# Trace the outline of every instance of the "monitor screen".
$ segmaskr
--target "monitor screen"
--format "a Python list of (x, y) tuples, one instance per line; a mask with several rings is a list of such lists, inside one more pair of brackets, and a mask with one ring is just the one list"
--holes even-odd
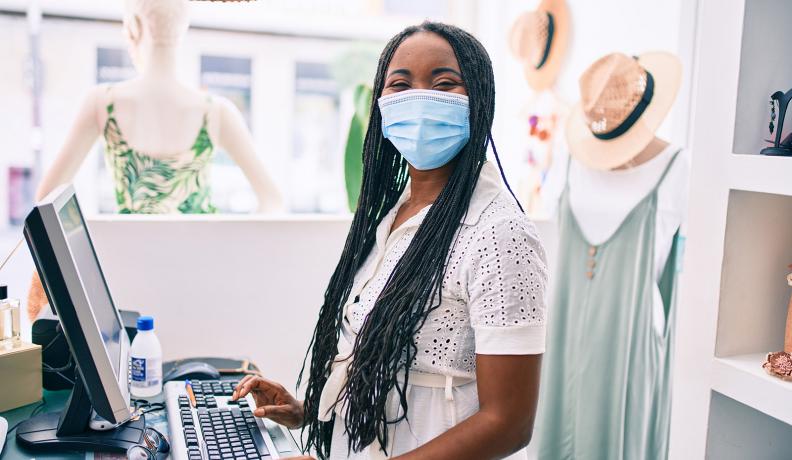
[(121, 342), (122, 326), (113, 303), (100, 267), (81, 212), (75, 196), (72, 196), (60, 210), (58, 214), (74, 263), (102, 337), (106, 349), (113, 367), (115, 375), (119, 376), (121, 360)]

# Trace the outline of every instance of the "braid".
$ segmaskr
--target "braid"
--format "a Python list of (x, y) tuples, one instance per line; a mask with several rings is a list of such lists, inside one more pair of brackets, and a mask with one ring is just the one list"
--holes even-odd
[[(349, 366), (345, 390), (344, 419), (350, 450), (359, 451), (376, 440), (383, 448), (388, 444), (387, 425), (396, 423), (405, 418), (407, 403), (405, 394), (410, 368), (417, 353), (414, 336), (424, 323), (428, 314), (440, 304), (440, 291), (449, 253), (467, 209), (486, 155), (487, 144), (494, 113), (494, 78), (490, 60), (483, 46), (470, 34), (456, 27), (438, 23), (426, 22), (418, 26), (409, 27), (390, 40), (381, 54), (374, 84), (371, 115), (363, 149), (364, 174), (360, 197), (342, 255), (328, 286), (308, 353), (298, 383), (302, 380), (309, 354), (310, 362), (305, 401), (305, 426), (308, 449), (314, 449), (321, 459), (329, 456), (334, 421), (325, 423), (318, 420), (319, 398), (331, 370), (343, 319), (343, 306), (349, 296), (354, 276), (374, 246), (377, 228), (388, 211), (396, 204), (408, 181), (407, 163), (392, 144), (383, 137), (377, 100), (383, 90), (386, 70), (398, 46), (408, 37), (418, 32), (433, 32), (447, 40), (455, 52), (468, 93), (470, 108), (470, 139), (457, 156), (455, 168), (445, 186), (417, 230), (411, 243), (393, 271), (356, 339), (354, 357)], [(387, 397), (393, 389), (398, 393), (402, 415), (393, 421), (386, 418)]]

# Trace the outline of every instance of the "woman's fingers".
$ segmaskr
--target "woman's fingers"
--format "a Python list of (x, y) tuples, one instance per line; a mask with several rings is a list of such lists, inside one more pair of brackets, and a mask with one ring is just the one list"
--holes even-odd
[(290, 429), (296, 429), (303, 425), (303, 418), (302, 409), (298, 402), (298, 404), (272, 405), (265, 405), (257, 408), (252, 412), (256, 417), (267, 418)]
[(254, 386), (255, 381), (258, 377), (251, 375), (247, 375), (239, 382), (234, 391), (232, 395), (232, 400), (236, 400), (245, 396), (251, 391)]
[(265, 417), (268, 418), (278, 418), (291, 416), (292, 412), (290, 406), (286, 405), (268, 405), (256, 408), (253, 412), (254, 415), (261, 418)]
[(257, 405), (261, 405), (272, 404), (277, 401), (279, 405), (283, 401), (287, 401), (294, 398), (284, 387), (278, 383), (259, 376), (246, 376), (238, 384), (232, 395), (232, 400), (242, 399), (248, 394), (252, 392), (257, 401)]

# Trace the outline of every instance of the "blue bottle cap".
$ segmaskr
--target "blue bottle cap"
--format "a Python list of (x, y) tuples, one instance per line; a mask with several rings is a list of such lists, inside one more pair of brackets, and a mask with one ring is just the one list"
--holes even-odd
[(153, 330), (154, 326), (154, 320), (152, 316), (140, 316), (137, 320), (137, 329), (140, 331), (144, 331)]

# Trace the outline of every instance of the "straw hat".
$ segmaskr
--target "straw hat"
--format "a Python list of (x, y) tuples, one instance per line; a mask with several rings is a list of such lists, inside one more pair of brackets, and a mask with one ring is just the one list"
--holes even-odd
[(540, 91), (550, 88), (555, 82), (559, 72), (567, 46), (569, 34), (569, 15), (567, 6), (564, 0), (542, 0), (536, 10), (523, 13), (516, 19), (509, 32), (508, 39), (510, 48), (515, 57), (523, 61), (525, 77), (530, 86), (536, 91)]
[(580, 77), (581, 100), (573, 109), (567, 122), (566, 135), (570, 153), (576, 160), (593, 169), (608, 170), (623, 165), (635, 157), (654, 139), (655, 133), (672, 107), (681, 82), (681, 64), (678, 58), (668, 52), (650, 52), (635, 58), (619, 53), (608, 54), (595, 62)]

